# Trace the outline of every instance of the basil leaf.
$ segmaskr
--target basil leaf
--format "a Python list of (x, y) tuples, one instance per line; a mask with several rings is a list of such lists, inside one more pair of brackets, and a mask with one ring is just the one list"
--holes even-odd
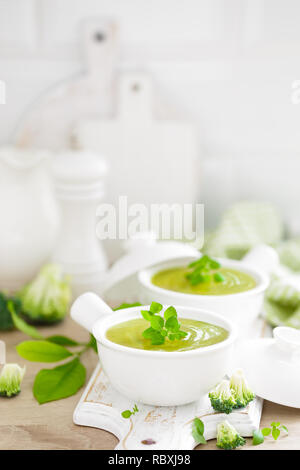
[(151, 327), (155, 330), (156, 330), (160, 331), (163, 327), (164, 326), (164, 322), (163, 318), (157, 315), (153, 315), (150, 319)]
[(150, 312), (145, 310), (141, 310), (141, 313), (143, 317), (146, 321), (151, 321), (151, 317), (154, 315)]
[(154, 332), (151, 337), (151, 344), (154, 345), (160, 345), (164, 343), (165, 341), (165, 339), (163, 335), (158, 331), (153, 330), (155, 331)]
[(263, 428), (261, 431), (263, 435), (264, 437), (265, 435), (265, 437), (270, 435), (271, 431), (271, 429), (269, 428)]
[(262, 433), (259, 429), (253, 431), (253, 445), (259, 445), (263, 443), (264, 441), (264, 437)]
[(167, 320), (172, 317), (177, 317), (177, 313), (175, 308), (172, 306), (169, 307), (165, 310), (164, 315), (165, 320)]
[(58, 335), (54, 335), (54, 336), (47, 337), (46, 340), (50, 342), (58, 345), (67, 346), (79, 346), (80, 344), (74, 340), (65, 336)]
[(272, 435), (275, 441), (276, 440), (277, 440), (280, 435), (280, 430), (278, 428), (274, 427), (272, 429)]
[(143, 334), (142, 332), (143, 337), (147, 339), (151, 339), (151, 337), (155, 334), (155, 330), (154, 329), (150, 327), (143, 331)]
[(171, 331), (172, 333), (176, 333), (179, 329), (180, 326), (176, 317), (172, 316), (166, 321), (165, 325), (166, 329)]
[(280, 422), (272, 422), (271, 425), (272, 427), (276, 427), (280, 426)]
[(30, 361), (37, 362), (55, 362), (60, 361), (73, 355), (70, 352), (62, 346), (46, 341), (24, 341), (16, 347), (17, 351), (21, 357)]
[(33, 388), (33, 392), (35, 397), (40, 404), (68, 397), (75, 394), (85, 383), (86, 375), (86, 370), (79, 360), (79, 358), (76, 358), (67, 363), (52, 369), (42, 369), (36, 376)]
[(159, 313), (162, 310), (163, 306), (159, 303), (156, 302), (152, 302), (150, 307), (150, 311), (155, 314), (155, 313)]
[(126, 410), (121, 413), (121, 414), (123, 418), (127, 419), (131, 417), (132, 413), (130, 410)]
[(28, 324), (11, 309), (10, 310), (10, 305), (8, 307), (11, 313), (11, 316), (14, 324), (16, 328), (24, 333), (29, 336), (35, 339), (43, 339), (43, 336), (40, 334), (36, 328)]
[(204, 423), (200, 419), (196, 417), (197, 418), (195, 418), (193, 423), (197, 431), (201, 434), (205, 433), (204, 432)]
[(281, 428), (287, 433), (288, 433), (288, 428), (286, 426), (282, 425), (281, 424)]

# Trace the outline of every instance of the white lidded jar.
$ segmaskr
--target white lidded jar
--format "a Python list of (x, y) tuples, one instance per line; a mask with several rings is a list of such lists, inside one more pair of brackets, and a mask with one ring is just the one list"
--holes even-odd
[(0, 150), (0, 210), (1, 216), (0, 245), (0, 289), (10, 292), (16, 291), (35, 276), (43, 264), (48, 261), (56, 241), (59, 224), (59, 215), (54, 193), (46, 166), (48, 153), (42, 151), (3, 146)]
[(67, 150), (57, 155), (53, 162), (53, 170), (56, 192), (60, 205), (62, 222), (57, 244), (54, 251), (53, 260), (62, 265), (63, 271), (71, 276), (72, 292), (74, 298), (87, 290), (100, 293), (102, 289), (102, 283), (107, 267), (107, 261), (106, 256), (96, 235), (96, 214), (97, 208), (104, 195), (104, 180), (107, 170), (105, 161), (97, 154), (83, 150)]

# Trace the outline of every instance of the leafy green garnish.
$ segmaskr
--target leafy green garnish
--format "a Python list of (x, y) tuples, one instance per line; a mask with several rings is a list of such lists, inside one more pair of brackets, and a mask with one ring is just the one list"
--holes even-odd
[(180, 323), (178, 322), (176, 309), (172, 306), (167, 308), (164, 313), (164, 317), (160, 316), (159, 314), (163, 308), (163, 306), (156, 302), (152, 302), (149, 310), (141, 310), (141, 313), (144, 319), (149, 322), (151, 326), (143, 331), (143, 338), (151, 340), (151, 345), (159, 345), (164, 344), (167, 337), (171, 341), (183, 339), (188, 334), (180, 329)]
[(264, 436), (260, 430), (258, 429), (253, 431), (253, 445), (259, 445), (263, 443), (264, 441)]
[(192, 268), (192, 271), (187, 274), (186, 277), (192, 285), (196, 285), (200, 283), (206, 282), (210, 282), (212, 279), (216, 282), (225, 282), (225, 277), (220, 273), (215, 271), (221, 267), (220, 263), (207, 255), (205, 255), (198, 259), (199, 260), (194, 261), (188, 265), (188, 268)]
[(122, 417), (126, 419), (129, 419), (131, 416), (136, 414), (139, 410), (136, 404), (135, 404), (131, 412), (131, 410), (126, 410), (121, 413)]
[(264, 442), (264, 438), (271, 435), (275, 441), (279, 438), (280, 435), (282, 430), (286, 433), (288, 433), (288, 431), (287, 427), (283, 425), (282, 426), (280, 422), (272, 422), (270, 426), (271, 427), (266, 427), (261, 430), (255, 430), (253, 433), (253, 445), (258, 445)]
[(192, 435), (197, 444), (206, 444), (206, 441), (204, 437), (204, 424), (198, 417), (194, 418), (192, 426)]

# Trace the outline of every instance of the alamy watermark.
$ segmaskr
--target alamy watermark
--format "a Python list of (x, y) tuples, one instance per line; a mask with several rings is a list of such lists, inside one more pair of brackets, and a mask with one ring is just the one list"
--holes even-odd
[(6, 85), (4, 81), (2, 80), (0, 80), (0, 104), (6, 104)]
[(171, 204), (151, 204), (147, 207), (145, 204), (139, 203), (128, 205), (128, 200), (126, 196), (120, 196), (117, 205), (109, 204), (100, 204), (97, 210), (97, 221), (96, 232), (99, 239), (103, 240), (108, 239), (113, 240), (117, 239), (124, 240), (134, 237), (149, 231), (154, 232), (157, 238), (164, 240), (185, 240), (191, 242), (197, 240), (197, 244), (202, 245), (204, 240), (204, 204), (181, 204), (177, 203)]

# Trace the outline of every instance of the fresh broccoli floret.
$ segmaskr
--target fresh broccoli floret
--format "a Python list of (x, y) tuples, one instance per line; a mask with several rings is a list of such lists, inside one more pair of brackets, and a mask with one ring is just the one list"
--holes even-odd
[(18, 364), (4, 364), (0, 377), (0, 396), (12, 397), (20, 393), (21, 389), (21, 383), (25, 373), (25, 367), (21, 368)]
[(19, 292), (18, 296), (22, 303), (22, 309), (25, 316), (33, 323), (53, 323), (61, 320), (66, 316), (71, 299), (71, 291), (69, 279), (63, 274), (60, 266), (53, 264), (48, 264), (43, 267), (38, 275), (32, 282), (28, 284)]
[(249, 387), (243, 372), (241, 369), (238, 369), (232, 376), (230, 380), (230, 387), (235, 396), (236, 404), (235, 408), (239, 408), (244, 407), (250, 402), (254, 399), (255, 395)]
[(230, 388), (228, 380), (222, 380), (209, 394), (210, 401), (213, 408), (217, 411), (222, 412), (228, 414), (232, 412), (233, 408), (237, 407), (234, 395)]
[(228, 450), (230, 449), (234, 449), (245, 444), (245, 439), (239, 435), (235, 428), (226, 420), (217, 425), (217, 447)]

